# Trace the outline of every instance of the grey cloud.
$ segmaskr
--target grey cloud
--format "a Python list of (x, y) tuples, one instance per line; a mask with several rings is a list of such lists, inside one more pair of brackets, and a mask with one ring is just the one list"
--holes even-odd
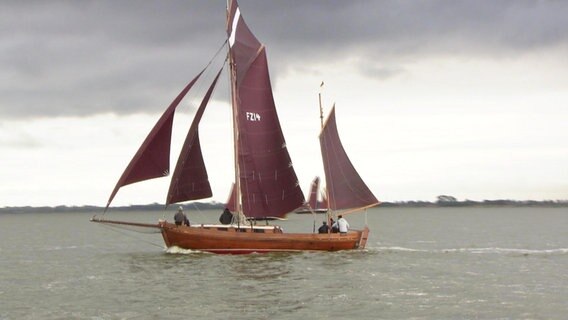
[(371, 78), (382, 80), (389, 79), (398, 76), (402, 75), (406, 72), (403, 68), (396, 66), (395, 67), (370, 64), (360, 64), (359, 68), (361, 73)]
[[(225, 0), (204, 1), (5, 1), (0, 4), (0, 115), (4, 118), (73, 115), (89, 115), (104, 112), (130, 113), (162, 110), (185, 84), (202, 68), (225, 39)], [(505, 56), (566, 45), (568, 38), (568, 20), (563, 16), (568, 10), (568, 2), (536, 1), (353, 1), (304, 0), (283, 1), (241, 0), (240, 4), (244, 17), (262, 42), (267, 44), (274, 79), (288, 68), (323, 61), (333, 62), (350, 57), (374, 62), (369, 67), (353, 70), (383, 80), (402, 73), (404, 61), (430, 55), (462, 55)]]
[(384, 58), (398, 58), (402, 56), (417, 56), (427, 54), (480, 54), (484, 55), (507, 54), (566, 43), (568, 39), (568, 19), (563, 18), (568, 9), (568, 3), (547, 1), (348, 1), (337, 1), (334, 6), (331, 1), (326, 1), (326, 8), (330, 7), (335, 9), (318, 12), (324, 6), (303, 6), (299, 3), (290, 6), (293, 11), (286, 16), (293, 16), (293, 21), (302, 20), (286, 29), (283, 19), (277, 19), (276, 36), (271, 38), (277, 39), (285, 46), (292, 46), (311, 50), (312, 54), (325, 54), (339, 56), (347, 54), (362, 54)]

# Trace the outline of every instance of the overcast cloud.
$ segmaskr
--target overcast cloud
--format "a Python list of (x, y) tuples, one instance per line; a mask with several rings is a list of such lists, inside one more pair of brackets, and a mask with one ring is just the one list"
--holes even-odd
[[(324, 113), (336, 102), (338, 123), (342, 141), (359, 173), (380, 201), (435, 200), (436, 195), (449, 194), (461, 199), (566, 199), (568, 195), (568, 133), (565, 120), (568, 116), (568, 1), (472, 1), (239, 0), (242, 15), (257, 37), (266, 45), (274, 96), (281, 124), (300, 184), (305, 188), (315, 175), (323, 176), (317, 136), (319, 132), (318, 92), (322, 79)], [(173, 1), (0, 1), (0, 206), (104, 204), (123, 170), (158, 117), (180, 91), (213, 57), (225, 41), (225, 0)], [(229, 93), (225, 74), (200, 125), (200, 139), (214, 195), (211, 200), (225, 201), (234, 175), (231, 121), (227, 97)], [(121, 189), (113, 204), (120, 205), (162, 202), (170, 179), (155, 179), (143, 184), (134, 184)], [(172, 137), (172, 167), (175, 162), (200, 93), (208, 88), (207, 80), (195, 85), (176, 115)], [(223, 50), (203, 78), (213, 76), (227, 53)]]
[[(4, 1), (0, 5), (0, 115), (3, 119), (16, 118), (66, 116), (86, 116), (109, 112), (124, 114), (142, 112), (157, 112), (207, 63), (224, 40), (225, 0), (205, 1)], [(353, 71), (378, 79), (389, 78), (404, 73), (406, 62), (433, 56), (489, 56), (495, 59), (511, 59), (532, 51), (554, 49), (566, 50), (568, 36), (568, 2), (536, 1), (281, 1), (240, 0), (240, 4), (245, 18), (268, 48), (273, 82), (277, 87), (279, 74), (295, 68), (309, 68), (310, 64), (329, 63), (343, 59), (356, 59), (361, 67)]]

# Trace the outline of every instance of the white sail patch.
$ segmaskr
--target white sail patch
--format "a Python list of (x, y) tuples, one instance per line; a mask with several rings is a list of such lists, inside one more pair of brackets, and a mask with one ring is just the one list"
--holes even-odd
[(236, 33), (238, 22), (240, 18), (240, 10), (237, 6), (236, 10), (234, 18), (233, 17), (231, 32), (229, 39), (229, 45), (232, 47), (234, 44), (236, 36)]
[(261, 117), (260, 114), (251, 112), (246, 112), (246, 117), (247, 121), (251, 121), (255, 122), (257, 121), (261, 121)]

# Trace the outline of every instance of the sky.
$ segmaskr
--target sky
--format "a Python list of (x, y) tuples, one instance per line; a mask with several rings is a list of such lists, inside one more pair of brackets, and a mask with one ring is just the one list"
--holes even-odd
[[(459, 200), (510, 199), (555, 200), (568, 199), (568, 28), (567, 1), (363, 1), (302, 0), (282, 1), (240, 0), (241, 14), (251, 29), (266, 46), (276, 106), (292, 160), (304, 193), (315, 175), (323, 176), (318, 137), (320, 128), (318, 95), (321, 91), (325, 113), (335, 102), (339, 134), (354, 166), (380, 201), (435, 201), (438, 195), (452, 195)], [(125, 1), (0, 1), (0, 192), (0, 206), (104, 205), (120, 175), (156, 121), (182, 88), (212, 59), (225, 40), (226, 1)], [(227, 79), (225, 75), (200, 125), (200, 137), (215, 201), (225, 202), (233, 179), (232, 134)], [(164, 203), (169, 181), (167, 177), (122, 187), (112, 205)], [(180, 105), (174, 123), (172, 169), (198, 102), (208, 83), (198, 85)]]

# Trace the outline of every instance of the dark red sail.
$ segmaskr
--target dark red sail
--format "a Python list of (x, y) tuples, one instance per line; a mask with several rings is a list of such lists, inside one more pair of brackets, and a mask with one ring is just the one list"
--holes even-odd
[(268, 216), (274, 216), (281, 217), (301, 206), (304, 202), (304, 197), (302, 192), (288, 152), (275, 107), (269, 75), (265, 48), (253, 35), (240, 14), (236, 1), (231, 1), (229, 9), (228, 31), (231, 57), (233, 64), (232, 80), (234, 84), (233, 100), (238, 133), (237, 140), (239, 179), (242, 210), (246, 216), (258, 218)]
[(191, 200), (202, 199), (211, 197), (212, 193), (200, 146), (198, 127), (203, 114), (212, 94), (222, 70), (219, 71), (204, 97), (195, 115), (192, 123), (185, 140), (172, 177), (166, 201), (166, 205), (173, 203)]
[(328, 207), (334, 210), (368, 207), (379, 203), (379, 202), (363, 181), (355, 169), (348, 157), (343, 147), (338, 134), (335, 116), (335, 107), (334, 105), (320, 135), (320, 143), (326, 179), (326, 185), (328, 193)]
[(319, 177), (315, 177), (311, 184), (310, 189), (310, 195), (309, 193), (307, 204), (313, 209), (317, 209), (318, 207), (318, 199), (317, 201), (318, 195), (318, 191), (319, 187), (320, 179)]
[(327, 199), (327, 196), (325, 192), (322, 192), (321, 194), (322, 200), (320, 201), (318, 201), (318, 209), (328, 209), (329, 207)]
[(169, 175), (169, 160), (171, 140), (172, 124), (176, 108), (204, 71), (201, 71), (178, 95), (162, 115), (148, 135), (127, 167), (120, 178), (110, 196), (106, 206), (106, 211), (118, 191), (122, 186), (150, 179)]
[(250, 30), (242, 17), (236, 0), (231, 0), (229, 7), (229, 17), (227, 29), (229, 37), (229, 44), (232, 58), (235, 65), (236, 73), (236, 79), (232, 79), (238, 84), (241, 83), (249, 68), (259, 54), (259, 50), (264, 47), (258, 40)]
[(235, 185), (234, 182), (231, 186), (230, 193), (225, 206), (225, 207), (230, 210), (228, 211), (235, 212), (237, 211), (236, 206), (236, 200), (235, 202), (236, 194)]

